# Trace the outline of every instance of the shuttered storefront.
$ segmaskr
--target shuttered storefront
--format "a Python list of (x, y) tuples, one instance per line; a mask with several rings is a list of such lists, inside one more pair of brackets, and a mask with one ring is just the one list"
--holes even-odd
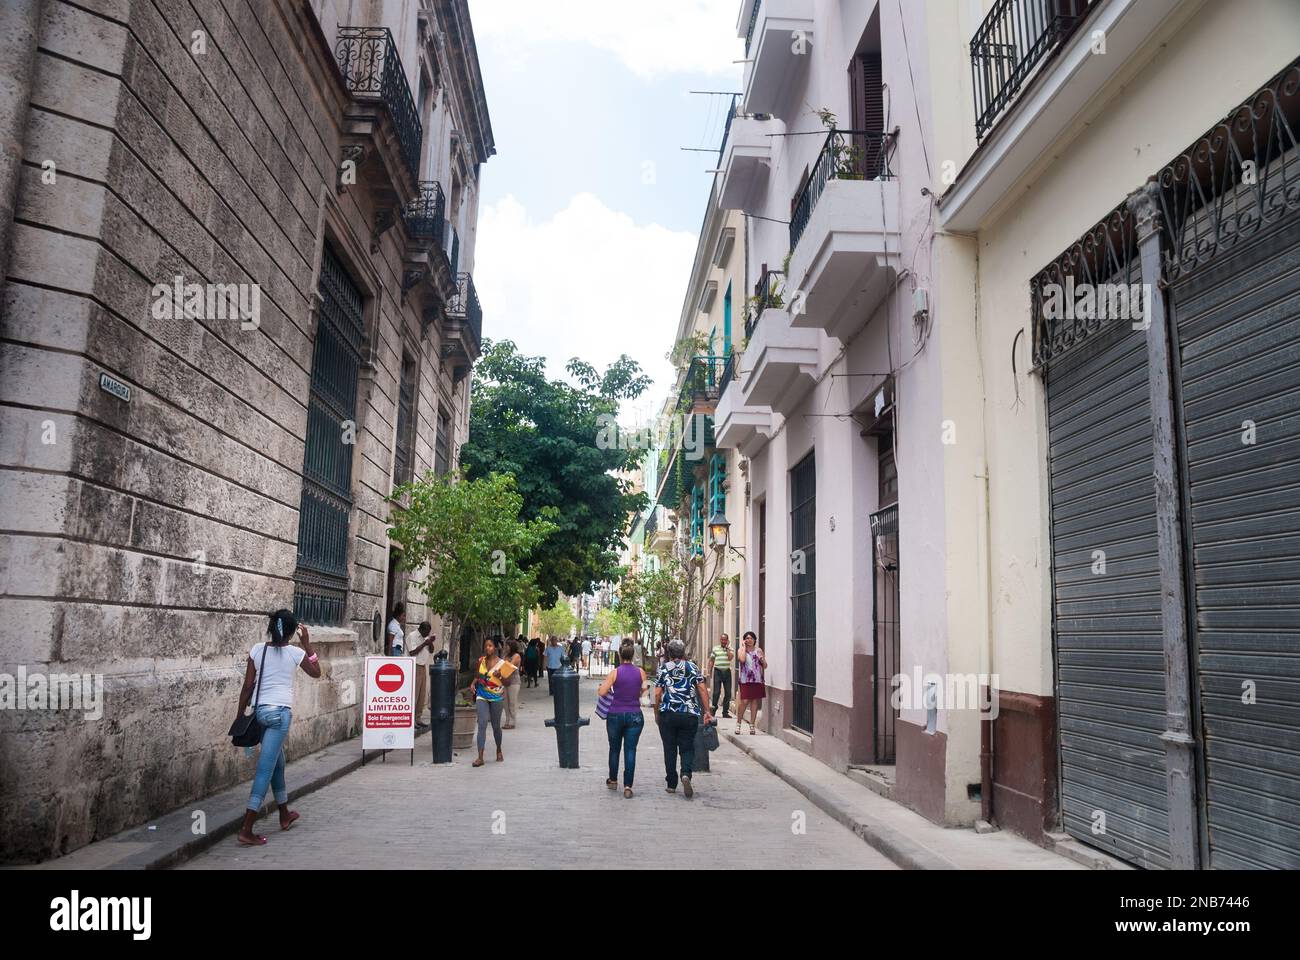
[[(1063, 828), (1082, 841), (1143, 867), (1300, 868), (1300, 146), (1300, 64), (1297, 60), (1182, 154), (1034, 278), (1035, 359), (1044, 377), (1048, 423), (1053, 593)], [(1047, 288), (1115, 282), (1159, 290), (1149, 332), (1125, 319), (1063, 320), (1047, 307)]]
[(1182, 447), (1196, 690), (1199, 697), (1204, 865), (1214, 868), (1300, 867), (1300, 213), (1294, 211), (1278, 224), (1191, 273), (1170, 288), (1181, 387)]
[(1168, 840), (1165, 749), (1159, 737), (1165, 728), (1164, 668), (1154, 494), (1152, 433), (1145, 335), (1116, 320), (1052, 363), (1046, 375), (1050, 460), (1051, 522), (1058, 685), (1062, 814), (1065, 831), (1125, 859), (1148, 866), (1168, 865)]

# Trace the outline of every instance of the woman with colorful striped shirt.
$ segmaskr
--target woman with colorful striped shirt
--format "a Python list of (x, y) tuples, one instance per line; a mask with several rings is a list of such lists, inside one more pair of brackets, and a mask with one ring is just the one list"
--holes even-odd
[(471, 697), (475, 700), (477, 715), (477, 736), (478, 756), (471, 766), (480, 768), (484, 763), (487, 725), (490, 719), (496, 748), (496, 761), (504, 761), (502, 750), (502, 717), (505, 693), (505, 679), (513, 670), (513, 666), (499, 656), (500, 638), (492, 637), (484, 641), (484, 656), (479, 660), (476, 675), (470, 689)]

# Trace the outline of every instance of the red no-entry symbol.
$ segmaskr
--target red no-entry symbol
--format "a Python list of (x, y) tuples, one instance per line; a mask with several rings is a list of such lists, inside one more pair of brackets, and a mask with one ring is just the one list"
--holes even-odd
[(377, 671), (375, 677), (376, 686), (383, 692), (390, 693), (399, 689), (404, 681), (404, 674), (400, 667), (395, 664), (387, 664), (380, 667)]

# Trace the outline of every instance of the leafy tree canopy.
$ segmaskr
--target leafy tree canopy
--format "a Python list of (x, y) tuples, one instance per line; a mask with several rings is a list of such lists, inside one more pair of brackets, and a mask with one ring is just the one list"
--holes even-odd
[(472, 481), (449, 475), (441, 477), (429, 473), (411, 483), (397, 488), (390, 497), (393, 507), (389, 536), (401, 549), (401, 568), (413, 572), (430, 610), (451, 620), (452, 662), (458, 662), (457, 642), (462, 624), (482, 628), (494, 623), (509, 622), (537, 600), (537, 592), (533, 572), (519, 562), (534, 551), (556, 529), (549, 510), (530, 520), (520, 519), (522, 500), (510, 475), (494, 474)]
[(621, 401), (639, 396), (651, 384), (636, 362), (624, 355), (602, 373), (586, 362), (573, 358), (566, 368), (574, 383), (547, 378), (544, 358), (523, 356), (512, 341), (488, 341), (475, 368), (469, 439), (461, 451), (461, 462), (471, 479), (497, 473), (514, 475), (523, 503), (521, 515), (526, 520), (542, 517), (550, 507), (557, 528), (521, 564), (533, 572), (543, 606), (553, 604), (561, 594), (576, 596), (588, 592), (594, 584), (615, 578), (620, 543), (630, 518), (645, 507), (646, 495), (629, 493), (630, 482), (612, 474), (635, 466), (644, 452), (618, 440), (610, 425), (615, 424)]

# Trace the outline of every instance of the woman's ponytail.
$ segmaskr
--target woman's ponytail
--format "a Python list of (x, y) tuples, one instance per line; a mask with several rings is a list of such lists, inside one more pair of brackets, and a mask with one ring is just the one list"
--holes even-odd
[(275, 646), (286, 646), (298, 630), (298, 620), (292, 611), (285, 609), (281, 609), (270, 615), (268, 629), (271, 644)]

